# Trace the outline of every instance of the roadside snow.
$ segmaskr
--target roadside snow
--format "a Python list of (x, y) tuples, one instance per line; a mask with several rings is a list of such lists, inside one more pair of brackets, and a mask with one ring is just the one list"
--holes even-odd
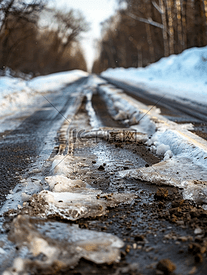
[[(122, 177), (128, 177), (140, 179), (144, 181), (148, 181), (157, 184), (163, 184), (176, 186), (182, 189), (184, 198), (193, 200), (197, 203), (203, 205), (204, 208), (207, 208), (207, 189), (206, 185), (207, 179), (207, 174), (206, 170), (207, 162), (207, 142), (198, 136), (187, 130), (188, 128), (192, 129), (192, 125), (188, 124), (181, 125), (171, 121), (160, 115), (158, 109), (147, 106), (126, 95), (119, 89), (117, 89), (111, 85), (104, 84), (100, 86), (99, 90), (103, 97), (106, 101), (109, 111), (115, 109), (118, 114), (122, 113), (123, 122), (131, 125), (131, 128), (148, 135), (148, 139), (147, 144), (152, 152), (160, 156), (163, 156), (163, 161), (150, 167), (145, 167), (137, 169), (123, 171), (118, 173)], [(114, 119), (116, 119), (116, 115), (115, 113)]]
[(102, 73), (102, 76), (119, 80), (141, 87), (149, 92), (167, 96), (171, 98), (186, 99), (204, 104), (207, 104), (207, 47), (203, 47), (201, 48), (193, 48), (185, 50), (184, 52), (178, 55), (172, 55), (166, 58), (159, 59), (159, 61), (144, 68), (130, 68), (126, 69), (122, 68), (109, 69)]
[(73, 71), (57, 73), (45, 76), (40, 76), (28, 81), (19, 78), (15, 78), (8, 76), (0, 77), (0, 117), (6, 115), (16, 112), (27, 105), (31, 104), (34, 100), (36, 96), (42, 93), (53, 92), (59, 89), (61, 89), (66, 85), (72, 82), (77, 80), (82, 77), (88, 76), (88, 73), (78, 70), (73, 70)]
[(28, 87), (33, 90), (40, 92), (55, 91), (74, 81), (75, 81), (80, 78), (86, 76), (88, 76), (88, 73), (85, 72), (80, 70), (72, 70), (74, 71), (63, 72), (52, 74), (45, 76), (40, 76), (33, 79), (27, 82)]

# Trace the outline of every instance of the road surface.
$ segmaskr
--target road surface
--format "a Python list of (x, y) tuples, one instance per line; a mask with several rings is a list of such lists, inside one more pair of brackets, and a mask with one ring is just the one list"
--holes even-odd
[[(122, 140), (85, 137), (73, 139), (73, 144), (67, 142), (68, 133), (89, 133), (93, 127), (122, 133), (130, 130), (120, 121), (114, 121), (107, 109), (107, 103), (98, 87), (86, 87), (87, 79), (83, 78), (54, 94), (45, 95), (42, 103), (34, 113), (27, 117), (22, 117), (20, 124), (15, 130), (1, 133), (0, 146), (0, 165), (1, 169), (0, 180), (1, 189), (0, 200), (1, 205), (5, 204), (6, 197), (15, 186), (19, 186), (15, 192), (21, 192), (22, 182), (37, 178), (41, 179), (43, 186), (44, 178), (51, 174), (51, 161), (55, 156), (67, 157), (68, 153), (76, 161), (81, 159), (81, 165), (70, 173), (71, 179), (77, 179), (86, 182), (93, 188), (109, 194), (116, 193), (136, 195), (132, 203), (108, 207), (107, 212), (103, 215), (83, 218), (71, 221), (52, 215), (46, 219), (35, 220), (31, 223), (40, 229), (50, 222), (55, 233), (56, 228), (63, 228), (61, 236), (54, 233), (53, 237), (58, 240), (57, 246), (64, 247), (67, 241), (64, 237), (66, 225), (70, 226), (75, 223), (80, 228), (94, 231), (110, 233), (120, 238), (125, 244), (121, 249), (121, 258), (119, 262), (107, 264), (97, 264), (90, 260), (81, 258), (76, 267), (68, 266), (62, 268), (56, 264), (47, 269), (37, 265), (37, 260), (44, 262), (46, 257), (43, 253), (34, 257), (23, 250), (17, 240), (13, 237), (15, 229), (13, 221), (16, 216), (32, 213), (34, 204), (29, 200), (23, 205), (21, 201), (17, 210), (10, 210), (4, 206), (4, 213), (1, 245), (2, 249), (10, 251), (8, 256), (2, 257), (0, 271), (14, 272), (13, 260), (17, 257), (29, 257), (31, 261), (27, 268), (28, 274), (115, 274), (206, 274), (206, 250), (207, 214), (202, 208), (198, 207), (192, 202), (183, 200), (182, 195), (178, 189), (174, 187), (153, 185), (149, 182), (120, 177), (117, 172), (140, 167), (148, 167), (161, 161), (159, 157), (152, 153), (146, 146), (144, 141), (133, 142), (128, 139)], [(195, 115), (193, 107), (189, 108), (182, 103), (173, 102), (164, 98), (157, 103), (159, 99), (157, 96), (151, 96), (131, 86), (109, 80), (114, 84), (124, 89), (126, 93), (148, 105), (155, 104), (161, 108), (162, 114), (175, 121), (193, 122), (198, 128), (206, 128), (207, 114), (205, 110), (198, 111)], [(35, 212), (44, 211), (40, 201)], [(201, 230), (199, 234), (195, 232), (196, 228)], [(9, 242), (5, 241), (9, 235)], [(202, 132), (205, 138), (205, 130)], [(12, 195), (8, 198), (12, 201)], [(20, 270), (18, 274), (24, 274)], [(49, 231), (48, 227), (45, 234)]]

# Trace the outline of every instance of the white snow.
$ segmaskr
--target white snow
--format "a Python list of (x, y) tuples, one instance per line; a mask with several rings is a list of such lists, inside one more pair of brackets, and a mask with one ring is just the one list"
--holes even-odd
[(157, 146), (156, 153), (158, 155), (163, 155), (168, 151), (170, 151), (170, 146), (168, 145), (161, 144)]
[(6, 115), (19, 111), (22, 108), (32, 103), (37, 95), (49, 92), (53, 92), (59, 89), (61, 89), (66, 85), (82, 77), (88, 76), (88, 73), (78, 70), (73, 70), (73, 71), (57, 73), (45, 76), (37, 77), (31, 80), (26, 81), (22, 79), (18, 78), (14, 78), (9, 76), (0, 77), (0, 117)]
[(80, 70), (74, 70), (72, 71), (66, 72), (62, 72), (48, 75), (46, 76), (42, 76), (36, 77), (28, 82), (27, 84), (30, 89), (40, 92), (55, 91), (74, 81), (75, 81), (80, 78), (86, 76), (88, 76), (88, 73)]
[(144, 68), (130, 68), (126, 69), (122, 68), (109, 69), (102, 73), (101, 76), (117, 79), (141, 87), (151, 93), (155, 93), (173, 98), (182, 99), (186, 99), (204, 104), (207, 103), (207, 47), (188, 49), (177, 55), (172, 55), (166, 58), (159, 59), (159, 61)]

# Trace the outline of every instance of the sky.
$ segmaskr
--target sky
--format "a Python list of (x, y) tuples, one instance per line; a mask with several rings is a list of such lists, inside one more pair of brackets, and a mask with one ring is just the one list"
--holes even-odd
[(95, 40), (99, 38), (101, 33), (101, 28), (100, 23), (114, 14), (115, 10), (117, 7), (117, 0), (53, 0), (56, 7), (61, 8), (68, 10), (71, 8), (80, 10), (85, 17), (86, 21), (90, 23), (90, 31), (89, 31), (83, 35), (83, 38), (81, 43), (85, 58), (87, 62), (88, 69), (90, 70), (92, 66), (94, 58), (96, 57)]

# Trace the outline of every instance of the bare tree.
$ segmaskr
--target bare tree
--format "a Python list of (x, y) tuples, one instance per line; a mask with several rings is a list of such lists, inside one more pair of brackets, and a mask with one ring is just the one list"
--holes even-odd
[[(15, 70), (19, 70), (28, 73), (32, 72), (34, 74), (46, 74), (63, 70), (68, 70), (76, 68), (86, 70), (86, 63), (81, 50), (79, 41), (82, 33), (87, 30), (88, 25), (81, 14), (72, 10), (68, 12), (48, 9), (46, 6), (46, 0), (0, 0), (0, 69), (4, 70), (7, 66)], [(39, 19), (41, 15), (47, 18), (47, 24), (43, 26)]]
[(29, 1), (17, 0), (2, 0), (0, 3), (0, 31), (1, 53), (0, 68), (3, 69), (8, 65), (8, 59), (12, 52), (17, 46), (21, 42), (28, 38), (28, 34), (22, 33), (22, 36), (14, 40), (14, 35), (18, 30), (18, 29), (23, 27), (23, 25), (28, 24), (32, 24), (36, 25), (37, 24), (39, 12), (43, 9), (46, 3), (44, 0), (33, 0)]

